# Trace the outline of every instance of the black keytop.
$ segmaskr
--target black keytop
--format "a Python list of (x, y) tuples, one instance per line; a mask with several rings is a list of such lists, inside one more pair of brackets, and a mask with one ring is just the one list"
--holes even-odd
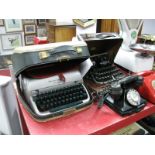
[(109, 64), (99, 67), (92, 67), (89, 73), (87, 74), (86, 79), (93, 80), (94, 82), (101, 83), (107, 83), (115, 81), (113, 80), (118, 80), (126, 76), (125, 75), (120, 69), (119, 69), (115, 66), (111, 64)]
[(64, 108), (66, 108), (82, 103), (82, 101), (88, 98), (87, 93), (82, 84), (79, 83), (74, 85), (68, 86), (66, 86), (62, 88), (54, 89), (55, 90), (51, 89), (51, 90), (39, 93), (37, 96), (33, 96), (33, 100), (36, 104), (38, 109), (40, 112), (51, 111), (60, 110)]

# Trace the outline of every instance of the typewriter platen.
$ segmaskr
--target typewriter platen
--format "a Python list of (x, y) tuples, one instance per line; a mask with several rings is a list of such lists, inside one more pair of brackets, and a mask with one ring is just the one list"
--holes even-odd
[(88, 91), (83, 82), (83, 76), (80, 69), (81, 65), (86, 66), (83, 64), (88, 57), (89, 59), (89, 52), (87, 46), (85, 42), (64, 42), (60, 43), (57, 43), (35, 46), (17, 48), (13, 56), (13, 67), (16, 79), (17, 89), (24, 105), (33, 117), (39, 121), (45, 121), (49, 119), (53, 119), (65, 116), (89, 107), (92, 103), (92, 99)]

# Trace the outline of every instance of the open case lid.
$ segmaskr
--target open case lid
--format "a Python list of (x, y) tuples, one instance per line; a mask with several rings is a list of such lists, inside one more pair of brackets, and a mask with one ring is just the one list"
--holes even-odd
[(79, 41), (85, 41), (87, 44), (89, 51), (91, 57), (105, 53), (108, 53), (109, 60), (113, 63), (114, 61), (114, 59), (123, 41), (123, 39), (116, 33), (107, 33), (103, 32), (105, 33), (94, 33), (80, 34), (77, 36)]
[[(14, 73), (16, 77), (22, 72), (31, 68), (32, 72), (34, 67), (34, 71), (37, 67), (39, 68), (45, 66), (53, 67), (56, 69), (61, 66), (62, 67), (63, 65), (67, 65), (71, 66), (76, 64), (77, 65), (89, 58), (89, 52), (87, 46), (85, 42), (81, 41), (71, 42), (72, 41), (68, 42), (63, 42), (55, 43), (40, 45), (35, 45), (29, 46), (19, 47), (14, 50), (14, 54), (12, 56), (13, 67)], [(40, 70), (41, 73), (44, 70)]]

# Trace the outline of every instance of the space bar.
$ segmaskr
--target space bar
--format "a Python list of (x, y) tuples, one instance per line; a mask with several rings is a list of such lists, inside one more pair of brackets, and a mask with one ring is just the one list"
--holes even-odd
[(55, 108), (53, 108), (48, 111), (53, 112), (60, 110), (72, 107), (80, 104), (83, 103), (81, 99), (80, 101), (73, 102), (69, 104), (60, 106)]

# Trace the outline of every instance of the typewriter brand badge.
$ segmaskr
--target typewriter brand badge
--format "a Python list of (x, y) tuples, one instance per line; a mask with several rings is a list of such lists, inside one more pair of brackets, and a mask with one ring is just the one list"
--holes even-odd
[(81, 47), (77, 47), (77, 53), (82, 53), (82, 48)]
[(40, 60), (45, 59), (49, 57), (49, 53), (46, 51), (42, 51), (40, 52), (39, 53), (39, 58), (42, 59)]
[(65, 61), (69, 61), (70, 57), (69, 55), (64, 55), (60, 57), (57, 59), (59, 62)]
[(73, 113), (76, 109), (75, 108), (71, 108), (69, 109), (65, 111), (64, 110), (64, 115), (68, 115)]

